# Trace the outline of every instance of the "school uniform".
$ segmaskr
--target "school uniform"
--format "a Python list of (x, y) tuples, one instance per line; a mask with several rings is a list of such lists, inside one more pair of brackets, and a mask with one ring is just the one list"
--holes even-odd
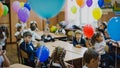
[(40, 42), (41, 37), (42, 36), (36, 33), (37, 32), (30, 30), (32, 29), (28, 29), (28, 31), (30, 31), (32, 35), (32, 41), (33, 41), (39, 40)]
[(0, 39), (0, 46), (2, 46), (2, 49), (5, 50), (6, 50), (6, 42), (7, 36), (6, 38), (5, 32), (2, 32), (2, 33), (4, 37), (3, 39)]
[(86, 43), (84, 39), (82, 38), (81, 38), (78, 40), (77, 41), (75, 37), (73, 40), (73, 46), (80, 45), (84, 47), (86, 47)]
[(53, 39), (55, 38), (50, 35), (49, 35), (45, 36), (47, 35), (42, 35), (41, 37), (42, 41), (47, 42), (54, 41), (52, 42), (56, 41)]
[(54, 33), (59, 34), (66, 34), (66, 31), (62, 28), (58, 30)]
[(25, 64), (33, 67), (35, 65), (34, 61), (36, 56), (35, 50), (36, 50), (32, 43), (33, 42), (27, 43), (24, 41), (20, 44), (20, 49), (21, 49), (25, 52), (26, 52), (29, 58), (24, 58), (25, 62)]

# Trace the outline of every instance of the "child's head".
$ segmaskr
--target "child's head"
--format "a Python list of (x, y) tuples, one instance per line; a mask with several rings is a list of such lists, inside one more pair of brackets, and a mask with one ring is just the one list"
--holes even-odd
[(53, 53), (51, 59), (52, 57), (52, 62), (58, 63), (62, 66), (64, 67), (62, 68), (64, 68), (65, 64), (64, 63), (64, 59), (66, 54), (66, 50), (65, 49), (60, 47), (56, 47)]
[(101, 32), (97, 32), (95, 35), (95, 39), (98, 43), (99, 42), (103, 41), (103, 36)]
[(88, 67), (89, 68), (98, 68), (99, 64), (99, 55), (96, 51), (92, 49), (87, 49), (89, 50), (86, 50), (83, 56), (83, 61)]
[(63, 28), (63, 26), (60, 22), (58, 25), (57, 23), (57, 29), (59, 29)]
[(18, 25), (17, 27), (17, 31), (21, 31), (22, 29), (22, 25)]
[(33, 31), (36, 30), (37, 26), (36, 21), (31, 21), (30, 25), (30, 29)]
[(24, 31), (23, 37), (25, 42), (28, 43), (31, 41), (32, 37), (32, 36), (31, 32), (27, 31), (25, 33)]
[(82, 36), (83, 35), (81, 31), (80, 30), (76, 30), (75, 33), (75, 37), (76, 39), (80, 39)]
[(99, 26), (100, 31), (101, 30), (105, 30), (107, 27), (107, 26), (105, 22), (101, 22)]
[(98, 42), (98, 43), (103, 41), (104, 40), (103, 35), (101, 32), (96, 32), (93, 36), (91, 42), (93, 45), (97, 42)]

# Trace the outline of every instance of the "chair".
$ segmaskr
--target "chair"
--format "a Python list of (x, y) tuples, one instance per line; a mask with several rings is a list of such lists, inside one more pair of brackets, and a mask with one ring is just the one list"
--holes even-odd
[(28, 56), (26, 52), (20, 49), (20, 55), (22, 63), (23, 65), (24, 63), (24, 58), (27, 59), (28, 59)]

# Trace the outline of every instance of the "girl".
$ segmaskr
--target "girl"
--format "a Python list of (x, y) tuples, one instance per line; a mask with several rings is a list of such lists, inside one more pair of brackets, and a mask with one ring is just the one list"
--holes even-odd
[(36, 21), (31, 21), (30, 24), (30, 30), (33, 31), (39, 31), (37, 25)]
[(78, 47), (76, 48), (86, 47), (86, 42), (83, 38), (82, 36), (83, 36), (82, 32), (80, 30), (76, 30), (78, 31), (75, 31), (75, 38), (73, 40), (73, 46)]
[(0, 45), (0, 67), (9, 67), (10, 66), (10, 62), (6, 55), (6, 52), (2, 50), (2, 47)]
[(98, 68), (99, 66), (99, 55), (96, 51), (92, 49), (87, 49), (89, 50), (86, 50), (83, 56), (83, 61), (84, 65), (83, 68)]
[(55, 34), (64, 34), (65, 36), (66, 32), (64, 29), (62, 24), (60, 23), (58, 24), (57, 25), (57, 32), (56, 30)]
[(39, 31), (37, 27), (37, 25), (35, 21), (31, 21), (30, 25), (30, 29), (28, 29), (32, 34), (32, 41), (36, 42), (34, 41), (40, 41), (41, 40), (41, 36), (36, 33), (36, 31)]
[(96, 51), (100, 54), (98, 55), (101, 55), (101, 59), (100, 62), (101, 60), (101, 65), (99, 66), (103, 67), (107, 67), (108, 68), (109, 63), (109, 59), (107, 53), (106, 55), (107, 50), (106, 52), (105, 49), (107, 46), (102, 33), (101, 32), (97, 32), (97, 34), (96, 32), (92, 38), (91, 42), (95, 50)]
[(73, 66), (64, 62), (65, 54), (66, 56), (66, 50), (65, 49), (60, 47), (56, 47), (51, 57), (50, 66), (50, 68), (73, 68)]
[(22, 29), (22, 25), (20, 23), (17, 27), (17, 33), (16, 31), (15, 36), (18, 42), (19, 41), (20, 41), (23, 35)]
[(5, 49), (6, 51), (6, 46), (7, 36), (6, 31), (2, 28), (5, 26), (1, 26), (0, 29), (0, 46), (4, 46), (2, 47), (4, 51)]

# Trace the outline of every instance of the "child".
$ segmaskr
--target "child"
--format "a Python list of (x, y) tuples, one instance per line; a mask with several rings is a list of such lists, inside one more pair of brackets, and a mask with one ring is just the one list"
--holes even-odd
[(108, 55), (106, 54), (107, 50), (106, 52), (105, 49), (107, 46), (102, 33), (101, 32), (97, 32), (97, 34), (96, 32), (92, 38), (91, 42), (94, 47), (95, 51), (96, 51), (100, 54), (98, 55), (101, 55), (101, 65), (100, 66), (104, 67), (108, 67), (109, 61)]
[(20, 41), (23, 35), (22, 29), (22, 25), (20, 24), (18, 25), (17, 26), (17, 33), (16, 31), (15, 36), (18, 42), (19, 41)]
[(57, 32), (56, 30), (55, 34), (64, 34), (65, 36), (66, 32), (63, 28), (63, 26), (60, 22), (58, 25), (57, 23)]
[(39, 31), (37, 25), (36, 21), (31, 21), (30, 24), (30, 30), (33, 31)]
[(6, 42), (7, 38), (6, 34), (2, 28), (2, 25), (0, 28), (0, 46), (4, 46), (2, 47), (4, 51), (5, 49), (6, 51)]
[(41, 37), (42, 41), (46, 42), (55, 41), (54, 38), (55, 37), (52, 37), (49, 33), (49, 29), (46, 29), (44, 33)]
[(24, 58), (24, 62), (26, 65), (34, 67), (35, 65), (35, 61), (34, 63), (36, 55), (35, 54), (35, 48), (32, 43), (31, 41), (32, 39), (32, 34), (28, 31), (27, 31), (23, 34), (23, 38), (24, 40), (20, 45), (20, 49), (27, 53), (28, 57), (29, 58)]
[(87, 50), (86, 50), (83, 56), (83, 60), (84, 64), (83, 68), (98, 68), (99, 66), (99, 54), (95, 51), (93, 49), (89, 49)]
[(30, 29), (28, 29), (32, 34), (32, 41), (40, 41), (41, 40), (41, 36), (36, 33), (36, 31), (39, 31), (37, 27), (36, 21), (31, 21), (30, 25)]
[(2, 47), (0, 45), (0, 67), (9, 67), (10, 66), (10, 62), (6, 55), (6, 52), (2, 50)]
[(78, 47), (76, 48), (86, 47), (86, 42), (83, 38), (82, 36), (83, 36), (82, 32), (80, 30), (76, 30), (78, 31), (75, 31), (75, 38), (73, 40), (73, 46)]
[(60, 47), (56, 47), (51, 57), (50, 68), (73, 68), (73, 66), (64, 62), (64, 59), (66, 54), (66, 50), (65, 49)]

